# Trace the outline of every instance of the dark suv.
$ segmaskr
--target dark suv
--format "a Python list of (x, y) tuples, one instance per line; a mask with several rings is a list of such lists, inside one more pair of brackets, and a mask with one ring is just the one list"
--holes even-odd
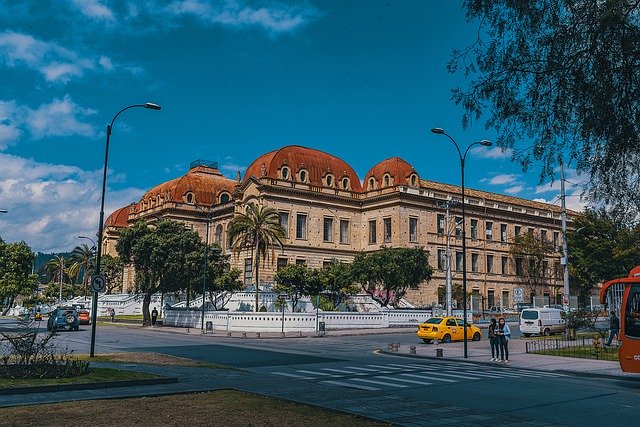
[(75, 308), (71, 307), (59, 307), (49, 314), (47, 325), (47, 329), (51, 331), (68, 328), (70, 330), (79, 330), (79, 317), (78, 312)]

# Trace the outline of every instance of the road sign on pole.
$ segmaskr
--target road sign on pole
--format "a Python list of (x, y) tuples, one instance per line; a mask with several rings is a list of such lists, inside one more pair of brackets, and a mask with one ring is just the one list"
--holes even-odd
[(523, 301), (523, 289), (521, 288), (514, 288), (513, 293), (514, 299), (513, 297), (514, 303), (522, 303)]
[(106, 285), (106, 280), (105, 276), (101, 274), (99, 274), (91, 276), (91, 286), (95, 293), (96, 292), (101, 292), (105, 289)]

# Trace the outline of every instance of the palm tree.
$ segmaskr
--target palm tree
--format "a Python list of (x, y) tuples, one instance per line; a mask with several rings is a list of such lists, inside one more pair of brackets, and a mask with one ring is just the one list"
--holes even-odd
[[(77, 263), (82, 268), (84, 291), (84, 295), (87, 296), (87, 287), (90, 274), (93, 272), (95, 258), (95, 248), (91, 247), (91, 249), (87, 244), (83, 244), (75, 247), (71, 254), (71, 260)], [(79, 276), (80, 271), (78, 271)]]
[(235, 217), (230, 221), (229, 228), (229, 237), (232, 243), (232, 249), (237, 255), (243, 250), (250, 249), (255, 273), (255, 284), (256, 288), (255, 301), (255, 310), (259, 311), (259, 266), (261, 258), (265, 261), (269, 259), (270, 252), (273, 259), (275, 245), (282, 249), (283, 244), (282, 240), (287, 236), (280, 223), (280, 216), (277, 210), (273, 208), (249, 203), (244, 213), (237, 213)]
[(45, 264), (45, 268), (52, 276), (53, 281), (58, 280), (60, 286), (59, 299), (62, 300), (62, 287), (65, 280), (65, 276), (66, 272), (65, 268), (66, 260), (63, 255), (56, 255)]

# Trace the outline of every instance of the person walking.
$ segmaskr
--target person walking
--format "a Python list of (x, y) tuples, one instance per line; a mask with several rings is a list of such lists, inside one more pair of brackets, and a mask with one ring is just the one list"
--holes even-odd
[(511, 334), (510, 327), (506, 323), (505, 319), (501, 317), (498, 321), (498, 325), (496, 330), (496, 334), (499, 340), (500, 356), (500, 362), (507, 363), (509, 358), (508, 343)]
[(610, 319), (609, 332), (609, 336), (605, 344), (605, 346), (611, 346), (612, 341), (614, 337), (618, 340), (620, 324), (619, 319), (616, 315), (614, 310), (611, 313)]
[(152, 326), (155, 326), (157, 321), (158, 313), (157, 309), (154, 307), (151, 313), (151, 322)]
[(490, 324), (488, 330), (488, 334), (491, 350), (491, 357), (490, 361), (498, 361), (499, 353), (499, 339), (496, 333), (497, 323), (495, 318), (490, 318)]

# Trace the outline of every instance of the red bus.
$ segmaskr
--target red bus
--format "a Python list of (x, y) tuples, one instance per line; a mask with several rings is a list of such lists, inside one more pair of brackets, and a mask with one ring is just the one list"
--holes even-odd
[(615, 310), (620, 320), (620, 328), (619, 337), (621, 344), (618, 352), (621, 369), (625, 372), (640, 372), (640, 265), (631, 270), (627, 277), (611, 280), (603, 284), (600, 294), (600, 303), (606, 303), (610, 311)]

